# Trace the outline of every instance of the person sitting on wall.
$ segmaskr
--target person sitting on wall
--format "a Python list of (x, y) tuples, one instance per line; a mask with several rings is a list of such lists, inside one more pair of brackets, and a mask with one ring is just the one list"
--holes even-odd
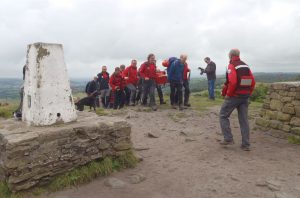
[(124, 89), (126, 84), (124, 79), (123, 78), (120, 72), (120, 68), (116, 66), (115, 71), (111, 77), (109, 83), (112, 89), (112, 93), (114, 96), (114, 109), (119, 109), (123, 108), (124, 102)]

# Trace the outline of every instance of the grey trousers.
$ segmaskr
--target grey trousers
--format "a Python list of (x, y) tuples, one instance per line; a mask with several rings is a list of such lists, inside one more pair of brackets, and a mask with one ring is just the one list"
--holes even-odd
[(237, 97), (232, 97), (230, 98), (225, 100), (221, 108), (220, 113), (220, 123), (222, 132), (226, 141), (230, 141), (233, 140), (233, 136), (231, 130), (229, 118), (234, 109), (237, 109), (238, 113), (238, 118), (240, 126), (242, 138), (242, 146), (250, 146), (249, 139), (249, 132), (248, 111), (248, 96), (247, 98)]
[(136, 93), (136, 86), (132, 85), (134, 84), (129, 84), (126, 86), (130, 91), (130, 101), (131, 103), (135, 103)]

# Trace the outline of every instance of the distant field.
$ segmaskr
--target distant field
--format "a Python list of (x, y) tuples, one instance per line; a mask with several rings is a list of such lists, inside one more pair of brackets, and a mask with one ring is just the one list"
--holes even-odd
[[(0, 102), (10, 101), (10, 100), (19, 98), (19, 90), (23, 83), (22, 79), (4, 78), (0, 78)], [(255, 77), (257, 82), (268, 83), (286, 81), (291, 81), (300, 80), (300, 73), (255, 73)], [(192, 92), (197, 92), (202, 91), (207, 89), (207, 79), (202, 76), (198, 78), (192, 78), (190, 82), (190, 87)], [(86, 83), (88, 82), (88, 79), (71, 79), (71, 87), (74, 94), (84, 91)], [(218, 75), (216, 83), (216, 87), (219, 89), (225, 80), (225, 75)], [(164, 88), (164, 92), (169, 92), (168, 86)]]

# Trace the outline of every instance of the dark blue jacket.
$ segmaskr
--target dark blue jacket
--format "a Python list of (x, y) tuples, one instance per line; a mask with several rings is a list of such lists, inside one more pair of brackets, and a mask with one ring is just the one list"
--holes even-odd
[(98, 77), (99, 88), (100, 90), (109, 89), (109, 80), (110, 76), (109, 78), (109, 74), (110, 73), (106, 72), (107, 73), (107, 77), (105, 79), (103, 76), (102, 72), (97, 75)]
[(168, 74), (168, 78), (170, 82), (183, 82), (183, 78), (184, 64), (180, 62), (180, 59), (176, 59), (178, 60), (173, 61), (171, 65), (169, 66), (170, 68)]

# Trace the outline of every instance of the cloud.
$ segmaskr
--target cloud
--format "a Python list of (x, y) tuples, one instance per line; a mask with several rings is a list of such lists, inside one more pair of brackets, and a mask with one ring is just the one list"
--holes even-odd
[(117, 0), (113, 1), (79, 0), (52, 0), (46, 1), (38, 0), (16, 1), (2, 0), (0, 4), (0, 44), (1, 42), (0, 61), (1, 77), (21, 76), (21, 68), (25, 62), (27, 44), (37, 42), (63, 43), (66, 61), (71, 77), (90, 77), (99, 71), (101, 65), (108, 65), (110, 71), (121, 64), (129, 64), (131, 59), (135, 58), (141, 63), (145, 60), (148, 53), (155, 53), (159, 63), (163, 59), (185, 53), (189, 54), (189, 64), (195, 74), (197, 66), (204, 66), (203, 57), (210, 56), (217, 64), (217, 70), (219, 74), (223, 73), (228, 62), (227, 54), (230, 48), (239, 48), (243, 59), (257, 72), (266, 71), (276, 71), (299, 72), (300, 58), (300, 4), (295, 0), (283, 1), (277, 0), (271, 1), (247, 0), (243, 1), (225, 0), (204, 1), (192, 0), (188, 1), (178, 0)]

